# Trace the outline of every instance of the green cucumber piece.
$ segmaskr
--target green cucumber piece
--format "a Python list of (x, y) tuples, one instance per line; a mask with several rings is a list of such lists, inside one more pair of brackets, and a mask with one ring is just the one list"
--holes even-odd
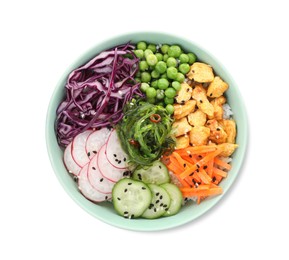
[(157, 185), (153, 184), (148, 184), (149, 187), (152, 192), (153, 196), (151, 202), (149, 206), (144, 212), (142, 215), (143, 218), (152, 219), (158, 218), (165, 214), (165, 213), (169, 208), (171, 201), (169, 194), (167, 193), (165, 189)]
[(159, 185), (162, 184), (170, 182), (170, 178), (168, 170), (166, 166), (161, 162), (157, 160), (156, 162), (155, 160), (151, 166), (141, 166), (137, 167), (133, 173), (132, 178), (146, 183), (155, 184)]
[(166, 183), (161, 185), (161, 187), (165, 189), (169, 195), (171, 200), (170, 206), (163, 216), (171, 216), (177, 214), (181, 208), (183, 200), (183, 198), (182, 194), (180, 190), (175, 184), (169, 183)]
[(112, 192), (112, 200), (115, 210), (122, 216), (126, 218), (136, 218), (142, 215), (149, 206), (152, 200), (152, 193), (149, 187), (145, 183), (128, 178), (124, 178), (117, 182), (114, 186)]

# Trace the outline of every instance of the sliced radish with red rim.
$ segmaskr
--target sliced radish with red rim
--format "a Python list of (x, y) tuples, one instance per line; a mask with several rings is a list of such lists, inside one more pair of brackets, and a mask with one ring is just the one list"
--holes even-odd
[(88, 179), (88, 164), (81, 169), (78, 180), (78, 187), (81, 193), (88, 199), (94, 202), (102, 202), (111, 199), (112, 195), (103, 193), (93, 188)]
[(127, 175), (128, 169), (126, 168), (121, 169), (119, 168), (114, 167), (108, 160), (106, 156), (105, 149), (106, 146), (104, 144), (100, 150), (99, 150), (98, 154), (98, 158), (97, 163), (98, 161), (98, 167), (102, 175), (108, 179), (114, 182), (116, 182), (122, 178)]
[(97, 190), (103, 193), (111, 193), (112, 191), (112, 189), (115, 183), (109, 180), (101, 174), (100, 170), (99, 170), (97, 162), (98, 156), (99, 155), (95, 155), (91, 160), (88, 166), (88, 179), (91, 185)]
[(106, 127), (104, 127), (99, 130), (93, 131), (88, 137), (86, 142), (86, 146), (85, 148), (88, 156), (90, 160), (100, 149), (106, 142), (111, 131)]
[(117, 134), (117, 130), (113, 130), (110, 135), (106, 144), (106, 156), (108, 161), (115, 167), (121, 169), (127, 168), (128, 166), (128, 156), (124, 151), (121, 146), (121, 144)]
[(89, 162), (89, 158), (86, 152), (86, 142), (88, 137), (92, 132), (92, 130), (88, 130), (81, 133), (76, 136), (75, 137), (72, 142), (72, 156), (75, 162), (81, 167), (82, 167), (88, 163)]
[(65, 149), (64, 154), (64, 158), (63, 158), (66, 169), (71, 173), (75, 175), (78, 175), (81, 169), (81, 168), (75, 161), (72, 156), (72, 152), (71, 147), (72, 149), (72, 144), (70, 143)]

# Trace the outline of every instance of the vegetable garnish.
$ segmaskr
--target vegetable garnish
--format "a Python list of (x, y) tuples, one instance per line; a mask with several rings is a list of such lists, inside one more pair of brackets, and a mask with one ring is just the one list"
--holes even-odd
[(69, 75), (65, 86), (66, 90), (66, 99), (61, 102), (57, 110), (57, 114), (56, 129), (58, 141), (61, 146), (66, 146), (72, 141), (73, 137), (89, 128), (97, 128), (107, 126), (113, 126), (119, 122), (123, 115), (123, 109), (126, 103), (134, 96), (144, 96), (139, 89), (140, 85), (135, 79), (135, 75), (138, 69), (138, 59), (133, 53), (134, 46), (130, 44), (124, 44), (102, 52), (84, 65), (73, 71)]
[[(175, 144), (174, 140), (171, 136), (171, 124), (173, 119), (169, 116), (164, 107), (151, 104), (141, 101), (134, 101), (136, 102), (131, 102), (126, 106), (124, 116), (117, 126), (117, 131), (121, 141), (123, 148), (128, 155), (130, 162), (142, 165), (148, 165), (160, 157), (164, 151), (172, 150)], [(154, 121), (158, 121), (162, 120), (156, 124)], [(153, 116), (154, 120), (150, 120)], [(157, 118), (154, 117), (158, 114)], [(136, 143), (140, 145), (135, 145)]]
[(157, 123), (161, 121), (161, 116), (158, 114), (154, 114), (150, 116), (150, 120), (154, 123)]

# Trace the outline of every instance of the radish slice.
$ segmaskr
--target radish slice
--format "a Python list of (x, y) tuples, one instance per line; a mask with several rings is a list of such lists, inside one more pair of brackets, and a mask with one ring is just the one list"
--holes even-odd
[(81, 167), (82, 167), (88, 163), (89, 162), (89, 158), (86, 152), (85, 145), (86, 147), (86, 141), (89, 135), (91, 134), (92, 130), (88, 130), (81, 133), (76, 136), (75, 137), (72, 142), (72, 156), (76, 163)]
[(99, 130), (93, 131), (88, 137), (86, 143), (86, 152), (90, 160), (94, 155), (95, 155), (106, 142), (111, 131), (108, 128), (104, 127)]
[(98, 156), (94, 156), (91, 160), (88, 166), (88, 179), (93, 188), (103, 193), (105, 193), (107, 194), (112, 192), (112, 189), (115, 183), (109, 180), (103, 176), (99, 170), (97, 163)]
[(111, 181), (116, 182), (126, 175), (126, 174), (128, 171), (128, 169), (126, 168), (122, 169), (114, 167), (108, 160), (106, 156), (105, 151), (106, 145), (103, 145), (101, 149), (99, 150), (98, 154), (97, 158), (98, 156), (97, 164), (98, 162), (98, 167), (102, 175)]
[(74, 160), (72, 156), (71, 150), (72, 144), (70, 143), (66, 148), (64, 152), (64, 156), (63, 160), (66, 167), (69, 172), (75, 175), (78, 175), (81, 169), (81, 168)]
[(105, 201), (109, 199), (111, 199), (112, 195), (110, 194), (101, 193), (101, 192), (93, 188), (88, 179), (88, 164), (86, 164), (81, 170), (79, 175), (78, 182), (78, 187), (81, 193), (88, 199), (94, 202), (100, 202)]
[(121, 144), (117, 134), (116, 130), (113, 130), (110, 135), (107, 142), (106, 147), (106, 156), (108, 161), (115, 167), (121, 169), (127, 168), (128, 166), (128, 156), (124, 151), (121, 146)]

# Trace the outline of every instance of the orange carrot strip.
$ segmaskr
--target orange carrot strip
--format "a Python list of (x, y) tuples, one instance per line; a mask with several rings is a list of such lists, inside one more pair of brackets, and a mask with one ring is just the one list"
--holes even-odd
[(206, 172), (202, 167), (197, 174), (200, 178), (201, 180), (204, 184), (208, 184), (211, 183), (212, 179)]
[(178, 153), (182, 156), (192, 154), (198, 154), (210, 152), (216, 151), (217, 147), (215, 146), (192, 146), (182, 149), (178, 150)]
[(214, 164), (215, 163), (220, 166), (227, 170), (229, 170), (233, 167), (231, 165), (227, 163), (220, 159), (221, 158), (216, 157), (214, 160)]
[(213, 169), (213, 173), (214, 175), (218, 175), (225, 178), (226, 176), (227, 178), (227, 172), (224, 171), (214, 167)]
[(213, 174), (214, 160), (215, 159), (212, 159), (208, 161), (207, 166), (207, 171), (208, 175), (212, 178)]
[(203, 158), (191, 167), (190, 167), (184, 171), (184, 172), (180, 174), (180, 177), (184, 179), (186, 177), (193, 172), (198, 168), (199, 168), (204, 165), (210, 160), (215, 157), (223, 151), (219, 149), (213, 152), (209, 153)]
[(198, 190), (198, 188), (181, 188), (182, 193), (184, 197), (200, 196), (204, 196), (204, 197), (216, 195), (222, 194), (223, 191), (221, 187), (216, 187), (214, 188), (206, 189), (202, 190)]
[(179, 175), (183, 172), (183, 169), (179, 168), (177, 165), (170, 163), (172, 164), (167, 165), (167, 168), (174, 173), (174, 174)]

